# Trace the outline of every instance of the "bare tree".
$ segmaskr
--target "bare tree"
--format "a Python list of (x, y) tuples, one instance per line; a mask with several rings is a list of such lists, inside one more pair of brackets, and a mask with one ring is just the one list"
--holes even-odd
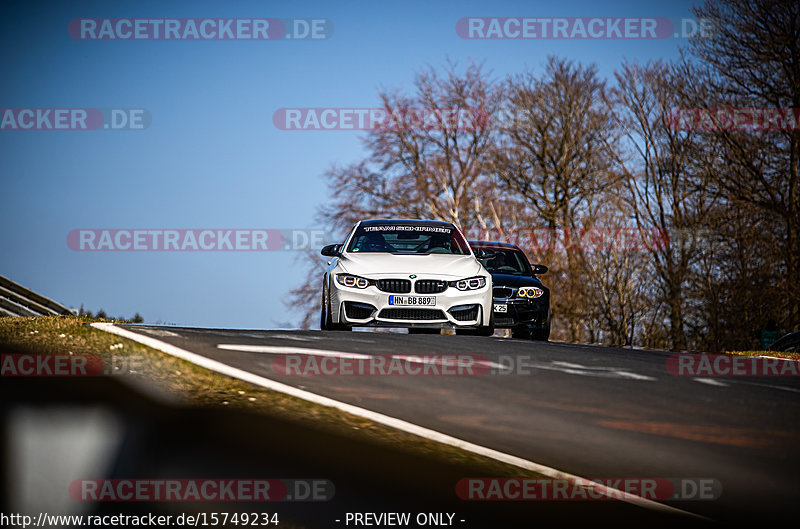
[[(493, 159), (493, 170), (501, 188), (523, 198), (535, 217), (536, 227), (548, 228), (553, 235), (570, 234), (574, 229), (591, 225), (599, 203), (598, 198), (613, 188), (619, 181), (611, 151), (617, 141), (617, 126), (607, 105), (605, 82), (598, 78), (596, 67), (577, 65), (564, 59), (549, 57), (541, 77), (529, 73), (512, 77), (506, 81), (507, 102), (502, 114), (510, 118), (501, 128)], [(554, 237), (550, 237), (551, 247), (542, 260), (551, 264), (552, 280), (557, 286), (559, 295), (554, 297), (553, 315), (567, 324), (566, 338), (572, 341), (580, 340), (586, 320), (584, 297), (587, 293), (581, 272), (581, 246), (565, 241), (563, 258), (567, 262), (560, 262)]]
[[(523, 73), (496, 84), (479, 65), (470, 64), (460, 73), (453, 64), (441, 69), (427, 67), (417, 74), (412, 94), (387, 89), (378, 93), (388, 121), (363, 139), (367, 157), (347, 166), (332, 166), (327, 173), (332, 199), (319, 210), (318, 220), (342, 235), (359, 219), (371, 217), (435, 218), (454, 222), (470, 235), (517, 242), (536, 261), (550, 265), (555, 339), (717, 351), (732, 347), (753, 347), (756, 331), (772, 316), (785, 328), (796, 326), (800, 318), (800, 136), (795, 113), (778, 112), (787, 122), (771, 130), (716, 127), (692, 131), (675, 124), (674, 108), (800, 108), (800, 6), (795, 3), (760, 0), (710, 0), (695, 15), (712, 23), (714, 33), (691, 40), (689, 55), (674, 63), (622, 64), (610, 89), (594, 68), (551, 57), (540, 74)], [(588, 248), (581, 238), (586, 228), (635, 227), (641, 234), (658, 233), (650, 246)], [(303, 325), (312, 326), (319, 306), (319, 285), (324, 259), (310, 253), (302, 258), (309, 272), (305, 283), (292, 291), (288, 304), (309, 308)], [(550, 235), (543, 240), (520, 240), (515, 235), (543, 228)]]
[(653, 283), (652, 270), (647, 256), (649, 240), (640, 236), (640, 231), (633, 227), (623, 228), (629, 223), (627, 206), (608, 199), (595, 218), (595, 223), (616, 228), (598, 230), (593, 240), (587, 241), (581, 254), (581, 278), (591, 295), (584, 298), (589, 313), (588, 324), (591, 331), (589, 341), (594, 343), (599, 341), (611, 345), (630, 346), (637, 342), (644, 329), (639, 325), (651, 309), (648, 287)]
[(713, 0), (694, 10), (696, 16), (705, 20), (714, 28), (710, 36), (693, 38), (690, 42), (691, 55), (711, 73), (706, 80), (689, 78), (690, 83), (683, 95), (694, 106), (707, 108), (732, 107), (764, 109), (795, 109), (795, 113), (782, 128), (774, 126), (767, 130), (744, 130), (720, 127), (707, 133), (715, 140), (711, 147), (723, 164), (714, 174), (713, 183), (723, 192), (731, 207), (745, 212), (760, 211), (759, 217), (774, 219), (771, 241), (759, 252), (773, 254), (781, 276), (778, 292), (763, 319), (773, 316), (787, 326), (797, 326), (800, 319), (800, 129), (796, 123), (796, 113), (800, 106), (800, 3), (789, 1), (761, 0)]
[(672, 237), (664, 244), (653, 244), (648, 249), (655, 276), (658, 295), (653, 302), (665, 304), (667, 309), (669, 342), (667, 346), (674, 350), (684, 350), (687, 345), (685, 331), (685, 308), (687, 301), (687, 285), (692, 279), (690, 272), (699, 252), (697, 235), (716, 199), (706, 183), (703, 160), (699, 156), (704, 152), (697, 133), (678, 130), (674, 125), (670, 112), (681, 103), (676, 86), (685, 78), (668, 65), (659, 61), (644, 66), (625, 62), (616, 74), (617, 86), (613, 92), (619, 120), (626, 133), (628, 151), (620, 151), (619, 163), (626, 175), (633, 215), (639, 230), (656, 230)]

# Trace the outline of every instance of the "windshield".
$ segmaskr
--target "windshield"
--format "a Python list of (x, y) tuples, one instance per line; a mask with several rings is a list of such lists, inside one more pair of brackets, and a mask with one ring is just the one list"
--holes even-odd
[(532, 275), (532, 270), (524, 253), (514, 250), (491, 249), (490, 251), (495, 254), (493, 257), (479, 260), (490, 273), (494, 273), (514, 275)]
[(410, 225), (396, 224), (382, 224), (378, 225), (362, 225), (358, 228), (346, 251), (362, 253), (378, 252), (398, 254), (436, 254), (469, 255), (470, 251), (467, 242), (454, 227), (442, 226)]

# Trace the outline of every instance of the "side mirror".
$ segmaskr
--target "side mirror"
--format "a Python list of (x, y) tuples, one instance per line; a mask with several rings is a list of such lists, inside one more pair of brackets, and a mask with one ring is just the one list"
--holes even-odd
[(538, 264), (534, 264), (536, 265), (532, 265), (533, 273), (533, 275), (544, 274), (548, 272), (548, 267), (544, 265)]
[(482, 248), (479, 248), (475, 253), (477, 258), (482, 259), (490, 259), (496, 256), (496, 252)]
[(324, 256), (331, 257), (341, 257), (341, 244), (332, 244), (323, 247), (320, 253)]

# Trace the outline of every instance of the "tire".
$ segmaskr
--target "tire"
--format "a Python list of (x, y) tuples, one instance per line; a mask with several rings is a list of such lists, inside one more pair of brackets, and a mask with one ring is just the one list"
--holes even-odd
[(456, 329), (456, 334), (459, 335), (484, 336), (488, 337), (493, 335), (495, 330), (494, 325), (494, 317), (492, 312), (490, 316), (490, 322), (488, 326), (482, 326), (476, 329)]
[(513, 328), (511, 334), (512, 338), (517, 339), (531, 339), (535, 333), (526, 327), (524, 328)]
[(546, 342), (549, 340), (550, 330), (550, 323), (548, 320), (546, 327), (531, 332), (531, 339), (538, 341), (542, 341)]
[(495, 326), (491, 325), (490, 326), (482, 327), (476, 330), (476, 335), (480, 336), (489, 337), (493, 335), (495, 331), (494, 327)]
[(493, 335), (495, 331), (494, 322), (494, 312), (490, 312), (489, 326), (484, 326), (477, 328), (476, 335), (480, 336), (489, 337)]
[(328, 329), (328, 317), (326, 308), (325, 289), (323, 284), (321, 303), (320, 314), (320, 330), (324, 331)]
[(324, 285), (323, 287), (322, 306), (321, 308), (320, 325), (321, 330), (340, 331), (351, 331), (352, 327), (342, 324), (334, 324), (332, 321), (332, 317), (328, 300), (326, 298)]

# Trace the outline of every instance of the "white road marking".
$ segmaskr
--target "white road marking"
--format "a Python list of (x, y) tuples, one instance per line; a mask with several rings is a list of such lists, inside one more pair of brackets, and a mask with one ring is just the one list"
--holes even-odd
[[(218, 349), (287, 355), (291, 354), (301, 354), (349, 359), (357, 359), (366, 360), (377, 357), (373, 355), (321, 349), (281, 346), (240, 344), (217, 344)], [(505, 367), (496, 363), (485, 361), (471, 361), (467, 358), (460, 358), (455, 355), (414, 355), (392, 354), (391, 358), (397, 358), (408, 363), (428, 365), (466, 366), (473, 365), (479, 365), (497, 369), (501, 369)]]
[(729, 384), (716, 380), (712, 378), (698, 377), (700, 378), (694, 378), (691, 380), (713, 386), (722, 387), (729, 387)]
[(273, 338), (290, 340), (301, 341), (313, 341), (321, 339), (321, 337), (301, 336), (296, 336), (280, 334), (273, 335), (266, 335), (261, 338)]
[[(100, 330), (121, 336), (216, 372), (317, 404), (330, 407), (430, 440), (454, 447), (556, 479), (572, 480), (581, 483), (589, 483), (587, 479), (518, 457), (479, 445), (399, 419), (326, 397), (266, 378), (177, 347), (148, 336), (142, 335), (116, 326), (112, 323), (92, 323), (91, 326)], [(705, 520), (710, 520), (703, 516), (667, 505), (603, 485), (595, 485), (596, 489), (606, 495), (648, 509), (684, 515)]]
[(351, 359), (360, 359), (367, 360), (373, 356), (364, 354), (308, 348), (281, 346), (258, 345), (238, 344), (218, 344), (216, 348), (227, 350), (233, 350), (247, 352), (278, 354), (301, 354)]
[(160, 329), (154, 329), (142, 328), (141, 331), (150, 334), (157, 336), (168, 337), (179, 337), (180, 335), (171, 331)]
[(558, 371), (569, 374), (607, 378), (624, 378), (634, 380), (653, 381), (657, 380), (656, 378), (631, 372), (621, 368), (600, 366), (585, 366), (568, 362), (560, 361), (553, 361), (549, 364), (543, 363), (532, 363), (526, 364), (526, 367), (531, 367), (546, 370), (551, 370)]
[[(261, 339), (268, 338), (272, 338), (289, 340), (300, 341), (317, 341), (322, 340), (327, 338), (323, 336), (312, 335), (296, 336), (284, 334), (267, 334), (256, 336)], [(374, 340), (358, 339), (348, 339), (349, 342), (368, 343), (374, 343)]]

